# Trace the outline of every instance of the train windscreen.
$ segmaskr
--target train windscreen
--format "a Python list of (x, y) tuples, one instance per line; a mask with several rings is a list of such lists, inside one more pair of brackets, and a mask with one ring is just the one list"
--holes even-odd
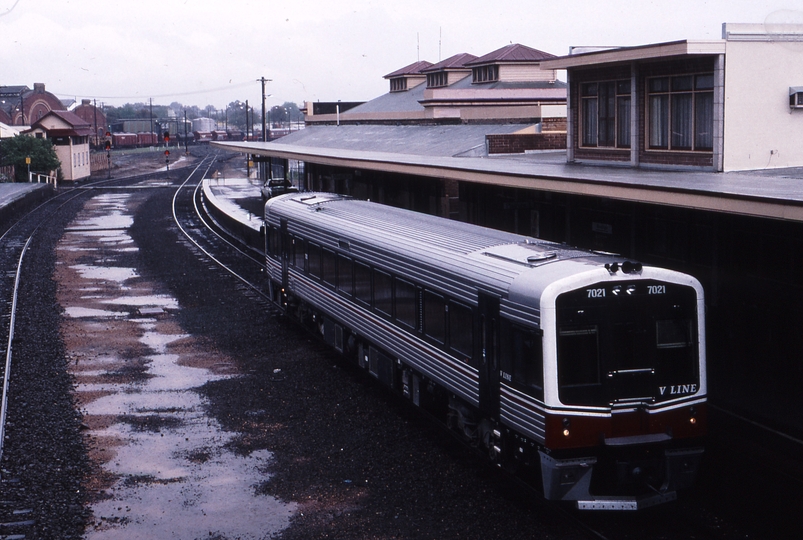
[(699, 371), (696, 291), (688, 286), (647, 280), (630, 282), (602, 283), (562, 294), (557, 299), (557, 341), (559, 397), (562, 403), (574, 405), (605, 406), (621, 401), (660, 402), (696, 393), (699, 388)]

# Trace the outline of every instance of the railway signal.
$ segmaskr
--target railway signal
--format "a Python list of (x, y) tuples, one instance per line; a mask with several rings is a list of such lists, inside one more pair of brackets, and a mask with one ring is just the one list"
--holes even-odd
[[(105, 149), (107, 153), (107, 162), (108, 178), (111, 178), (111, 159), (110, 155), (111, 145), (111, 140), (106, 140), (105, 143)], [(110, 137), (110, 135), (107, 131), (107, 137)]]

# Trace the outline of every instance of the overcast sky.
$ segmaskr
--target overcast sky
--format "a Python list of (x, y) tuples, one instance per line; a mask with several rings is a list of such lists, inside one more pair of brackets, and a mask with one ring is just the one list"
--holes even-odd
[(62, 98), (92, 98), (111, 105), (152, 100), (157, 104), (212, 105), (219, 109), (238, 99), (259, 106), (261, 99), (260, 77), (271, 79), (266, 86), (268, 107), (288, 101), (366, 101), (387, 92), (389, 86), (383, 76), (420, 59), (434, 63), (463, 51), (480, 56), (511, 43), (519, 43), (557, 55), (567, 55), (570, 45), (637, 45), (684, 39), (720, 39), (722, 22), (803, 22), (802, 0), (261, 0), (136, 0), (125, 2), (110, 0), (0, 0), (0, 86), (45, 83), (47, 90)]

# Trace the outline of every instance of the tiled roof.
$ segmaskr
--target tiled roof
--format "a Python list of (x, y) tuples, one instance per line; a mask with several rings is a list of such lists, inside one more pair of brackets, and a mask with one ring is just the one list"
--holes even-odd
[(92, 125), (90, 123), (81, 118), (73, 112), (57, 110), (52, 110), (47, 114), (52, 114), (57, 116), (65, 122), (75, 128), (80, 128), (89, 127)]
[(70, 127), (63, 129), (46, 129), (50, 136), (62, 136), (66, 135), (73, 136), (87, 136), (92, 134), (92, 128), (91, 124), (72, 112), (59, 110), (52, 110), (47, 113), (39, 120), (33, 124), (33, 128), (42, 125), (44, 119), (51, 115), (58, 117)]
[(466, 64), (477, 59), (477, 56), (467, 53), (461, 53), (452, 56), (427, 68), (422, 70), (422, 72), (432, 72), (449, 69), (454, 69), (467, 68)]
[(412, 75), (421, 74), (421, 71), (430, 67), (432, 63), (425, 61), (418, 61), (386, 75), (383, 77), (387, 79), (390, 78), (398, 77), (406, 75)]
[(535, 49), (519, 44), (511, 44), (467, 63), (468, 66), (474, 66), (483, 64), (513, 62), (539, 62), (557, 57), (555, 55)]

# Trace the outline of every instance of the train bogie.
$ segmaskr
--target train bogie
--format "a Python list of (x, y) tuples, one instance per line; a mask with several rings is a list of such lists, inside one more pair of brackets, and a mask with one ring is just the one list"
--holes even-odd
[(633, 509), (674, 499), (676, 490), (691, 486), (700, 461), (705, 424), (706, 383), (703, 294), (698, 282), (689, 276), (551, 243), (329, 194), (291, 193), (266, 202), (266, 257), (273, 299), (284, 309), (390, 389), (436, 415), (471, 444), (483, 449), (496, 464), (527, 470), (539, 478), (547, 499), (575, 501), (580, 508)]

